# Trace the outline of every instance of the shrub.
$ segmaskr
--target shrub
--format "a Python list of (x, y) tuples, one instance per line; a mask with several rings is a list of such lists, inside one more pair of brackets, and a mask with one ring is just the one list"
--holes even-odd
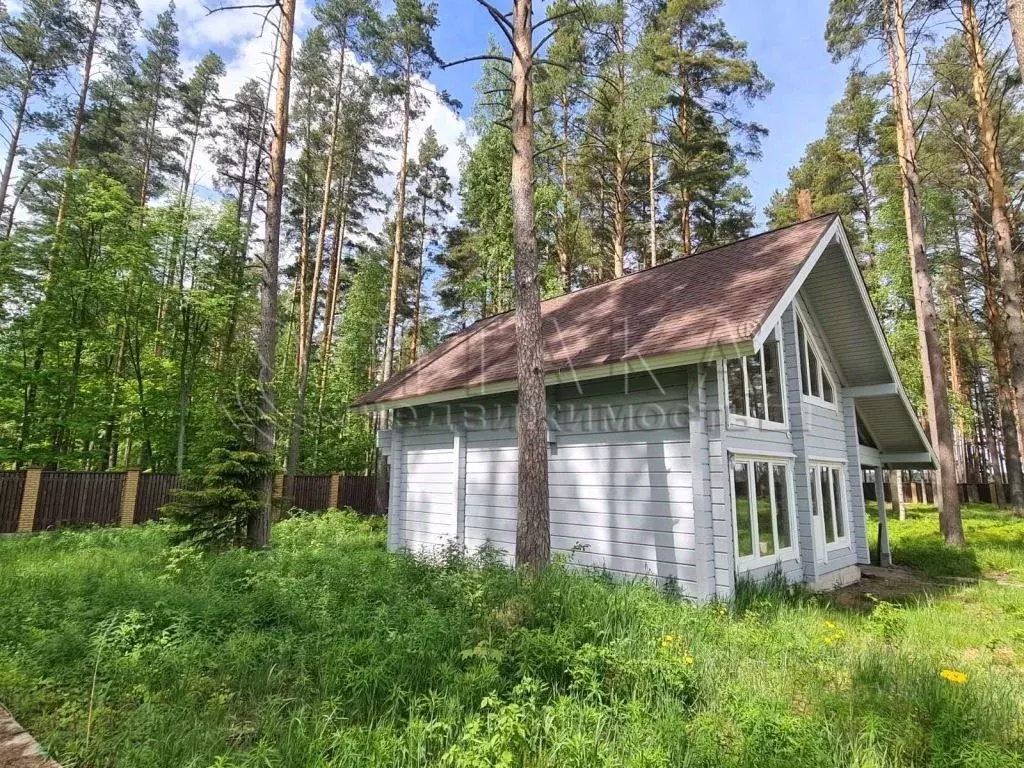
[(162, 508), (161, 513), (175, 525), (174, 543), (191, 543), (205, 548), (218, 549), (241, 545), (245, 539), (248, 521), (261, 511), (263, 503), (260, 493), (262, 482), (274, 471), (273, 458), (256, 452), (228, 449), (217, 449), (211, 453), (205, 475), (195, 484), (199, 487), (180, 489), (175, 492), (174, 501)]

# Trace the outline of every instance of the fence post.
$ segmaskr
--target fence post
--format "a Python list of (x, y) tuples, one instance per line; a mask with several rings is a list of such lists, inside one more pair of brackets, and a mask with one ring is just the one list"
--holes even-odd
[(330, 508), (340, 508), (340, 502), (341, 475), (337, 472), (332, 472), (330, 480), (330, 486), (328, 506)]
[(120, 526), (125, 527), (133, 526), (138, 494), (140, 470), (128, 470), (125, 474), (125, 479), (122, 493), (122, 497), (120, 521)]
[(26, 470), (17, 528), (18, 533), (30, 532), (33, 530), (41, 486), (42, 470), (38, 468), (30, 468)]

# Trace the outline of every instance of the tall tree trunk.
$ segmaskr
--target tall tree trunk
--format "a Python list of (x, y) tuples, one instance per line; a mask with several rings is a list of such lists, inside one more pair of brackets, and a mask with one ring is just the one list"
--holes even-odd
[(1007, 0), (1007, 10), (1015, 49), (1022, 81), (1024, 81), (1024, 0)]
[[(266, 219), (266, 235), (264, 251), (260, 300), (260, 323), (257, 342), (259, 361), (258, 383), (259, 387), (258, 413), (255, 434), (255, 449), (270, 458), (274, 458), (276, 443), (276, 412), (274, 383), (277, 330), (279, 278), (279, 257), (286, 150), (288, 141), (289, 101), (295, 9), (295, 0), (282, 0), (277, 51), (277, 67), (278, 79), (270, 156)], [(269, 544), (273, 499), (274, 473), (268, 473), (262, 484), (263, 505), (261, 511), (248, 520), (247, 537), (249, 546), (255, 549), (264, 548)]]
[(420, 337), (423, 272), (423, 265), (426, 249), (427, 199), (424, 194), (421, 205), (420, 228), (420, 238), (414, 299), (414, 309), (410, 358), (410, 363), (417, 361)]
[[(1014, 415), (1014, 391), (1012, 383), (1012, 365), (1007, 345), (1005, 313), (1000, 306), (996, 269), (991, 260), (987, 236), (980, 224), (981, 211), (976, 206), (974, 231), (984, 293), (984, 305), (989, 337), (993, 352), (997, 391), (996, 398), (1002, 430), (1009, 502), (1015, 514), (1024, 514), (1024, 471), (1021, 464), (1020, 449)], [(997, 462), (995, 468), (997, 482), (1002, 483)]]
[(70, 187), (73, 175), (77, 165), (77, 157), (81, 133), (83, 127), (99, 30), (103, 0), (95, 0), (93, 16), (85, 52), (82, 81), (73, 125), (69, 140), (66, 169), (55, 224), (54, 244), (60, 240), (69, 202)]
[(318, 232), (315, 244), (313, 268), (306, 314), (301, 330), (303, 335), (299, 355), (296, 400), (293, 413), (286, 466), (286, 487), (292, 490), (301, 457), (301, 441), (313, 338), (315, 327), (326, 236), (329, 219), (335, 157), (340, 123), (341, 95), (344, 83), (345, 61), (347, 37), (342, 37), (337, 84), (334, 99), (329, 149), (325, 170)]
[(347, 212), (347, 189), (354, 167), (354, 154), (340, 189), (335, 217), (336, 222), (332, 247), (330, 287), (325, 308), (325, 324), (323, 345), (321, 355), (317, 410), (318, 420), (322, 421), (322, 414), (326, 383), (335, 329), (335, 321), (339, 291), (344, 238), (346, 234)]
[(917, 164), (917, 147), (911, 103), (909, 68), (903, 0), (892, 0), (884, 8), (889, 51), (905, 218), (913, 281), (915, 312), (918, 325), (926, 402), (928, 408), (932, 445), (937, 454), (939, 465), (938, 501), (941, 532), (948, 544), (961, 547), (965, 544), (960, 513), (956, 474), (952, 424), (941, 341), (934, 301), (933, 283), (924, 240), (925, 226)]
[(652, 114), (652, 126), (649, 139), (648, 162), (649, 230), (649, 249), (650, 267), (656, 266), (658, 262), (657, 255), (657, 202), (656, 191), (657, 169), (655, 154), (654, 116)]
[(516, 551), (516, 564), (534, 571), (548, 565), (550, 557), (550, 526), (548, 496), (547, 415), (544, 371), (542, 321), (537, 258), (534, 201), (533, 95), (532, 91), (533, 43), (532, 0), (514, 0), (512, 16), (513, 40), (518, 53), (513, 52), (511, 114), (513, 149), (511, 181), (516, 292), (516, 334), (518, 389), (517, 414), (518, 451), (518, 505)]
[(411, 112), (411, 53), (406, 53), (403, 110), (403, 126), (402, 143), (398, 181), (396, 212), (389, 298), (388, 316), (382, 377), (384, 381), (392, 375), (397, 315), (399, 284), (403, 246), (407, 175), (408, 169), (408, 152)]
[(981, 152), (989, 195), (991, 222), (995, 237), (994, 244), (998, 268), (999, 284), (1006, 316), (1006, 329), (1013, 387), (1016, 395), (1016, 414), (1024, 414), (1024, 320), (1022, 316), (1021, 288), (1013, 246), (1004, 173), (999, 150), (999, 138), (988, 96), (989, 79), (983, 43), (973, 0), (961, 0), (965, 42), (971, 63), (973, 92), (977, 111)]
[(20, 139), (25, 117), (30, 89), (31, 75), (22, 89), (15, 112), (11, 138), (0, 184), (0, 212), (5, 206), (14, 164), (20, 144)]

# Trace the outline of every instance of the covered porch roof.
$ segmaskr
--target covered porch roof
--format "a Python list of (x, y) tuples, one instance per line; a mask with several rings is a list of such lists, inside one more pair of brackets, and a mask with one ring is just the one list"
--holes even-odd
[(846, 394), (854, 398), (861, 434), (861, 441), (873, 445), (877, 452), (877, 466), (930, 469), (938, 466), (931, 447), (899, 378), (885, 335), (871, 304), (864, 282), (841, 225), (835, 232), (835, 236), (811, 269), (798, 294), (814, 313), (823, 332)]

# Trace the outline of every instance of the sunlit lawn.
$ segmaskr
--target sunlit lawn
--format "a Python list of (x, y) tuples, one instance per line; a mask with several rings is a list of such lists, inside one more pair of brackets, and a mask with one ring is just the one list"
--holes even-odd
[(68, 768), (411, 766), (852, 766), (1024, 766), (1024, 590), (994, 580), (1021, 582), (1024, 524), (988, 508), (972, 508), (966, 525), (972, 549), (950, 553), (938, 541), (935, 513), (914, 509), (907, 523), (892, 522), (894, 556), (938, 576), (981, 575), (979, 585), (954, 583), (879, 604), (864, 596), (854, 607), (783, 587), (743, 591), (734, 605), (692, 606), (644, 584), (619, 584), (556, 566), (537, 580), (523, 577), (496, 565), (451, 558), (441, 567), (384, 552), (380, 529), (341, 514), (277, 524), (273, 551), (205, 556), (170, 547), (160, 525), (0, 540), (0, 698)]

